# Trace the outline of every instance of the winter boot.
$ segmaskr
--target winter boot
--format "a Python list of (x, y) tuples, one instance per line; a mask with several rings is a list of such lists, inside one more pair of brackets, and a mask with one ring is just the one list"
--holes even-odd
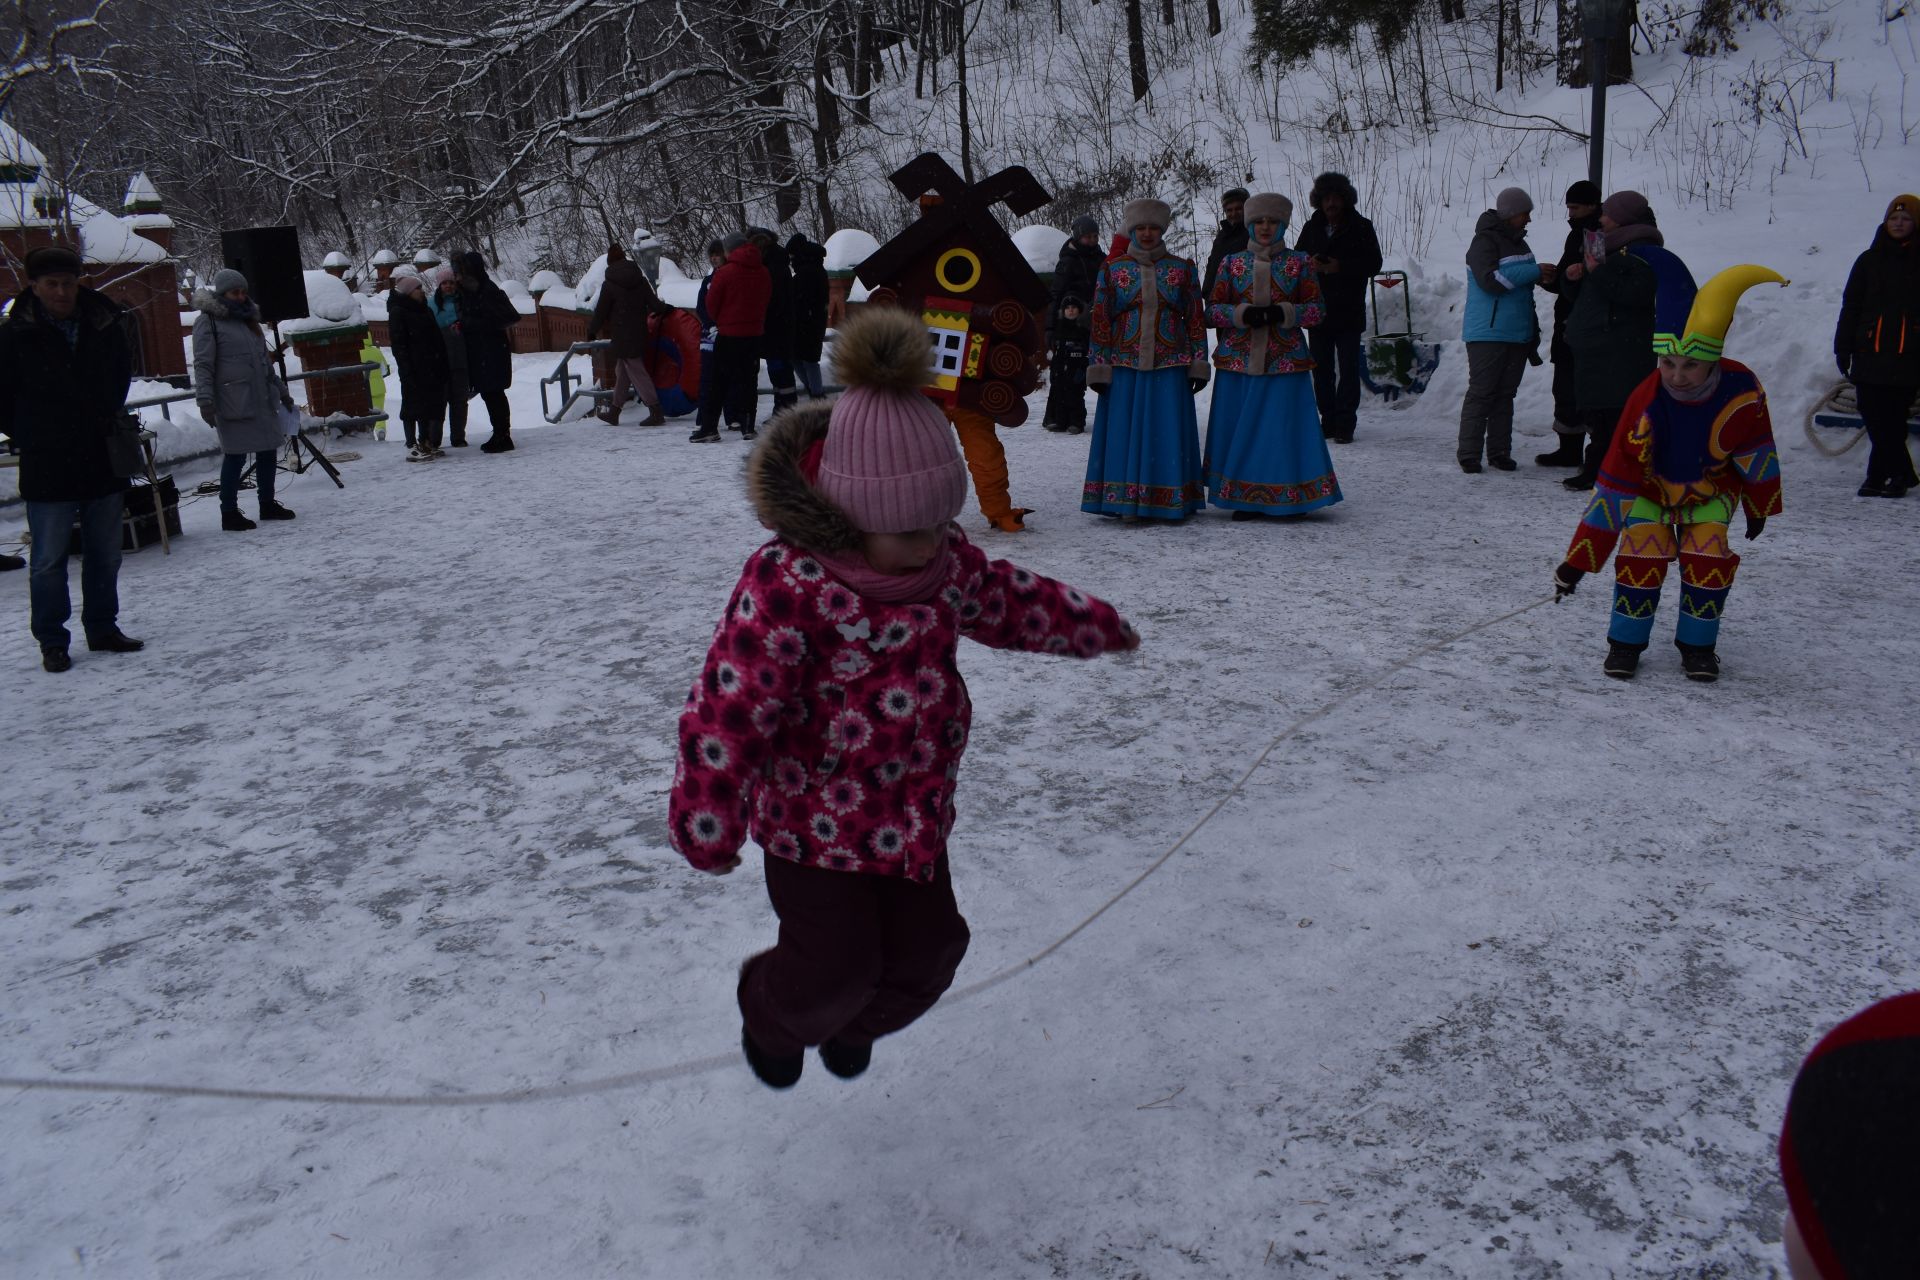
[(1510, 472), (1517, 469), (1517, 464), (1513, 458), (1504, 455), (1488, 457), (1488, 465), (1499, 471)]
[(480, 447), (482, 452), (491, 453), (500, 453), (510, 451), (516, 448), (509, 432), (505, 430), (495, 430), (488, 440), (482, 443)]
[(768, 1054), (759, 1048), (743, 1025), (742, 1034), (742, 1046), (748, 1064), (757, 1078), (770, 1087), (779, 1090), (790, 1088), (799, 1080), (804, 1068), (804, 1054), (778, 1055)]
[(1584, 459), (1583, 436), (1561, 431), (1558, 435), (1559, 445), (1553, 452), (1536, 455), (1535, 460), (1537, 465), (1548, 467), (1580, 467)]
[(650, 407), (648, 415), (638, 424), (646, 427), (666, 425), (667, 418), (660, 406), (656, 404)]
[(109, 630), (95, 635), (89, 634), (87, 641), (89, 650), (99, 652), (128, 653), (141, 651), (144, 647), (144, 641), (128, 636), (116, 626)]
[(1609, 651), (1603, 666), (1605, 674), (1616, 679), (1627, 680), (1633, 678), (1646, 645), (1612, 641), (1609, 645)]
[(295, 513), (276, 502), (261, 503), (259, 514), (260, 521), (287, 521), (295, 518)]
[(252, 530), (257, 527), (256, 523), (243, 515), (237, 510), (223, 510), (221, 514), (222, 526), (223, 531), (243, 531)]
[(1467, 474), (1480, 474), (1483, 470), (1481, 462), (1476, 459), (1461, 459), (1459, 463), (1461, 470)]
[(1683, 670), (1688, 679), (1701, 682), (1712, 682), (1718, 680), (1719, 666), (1714, 647), (1677, 643), (1681, 653)]
[(819, 1046), (819, 1056), (826, 1069), (838, 1078), (849, 1080), (856, 1078), (866, 1070), (871, 1062), (872, 1044), (851, 1045), (831, 1038)]
[(23, 569), (27, 567), (27, 562), (23, 557), (9, 554), (0, 554), (0, 572)]
[(69, 670), (73, 664), (67, 648), (52, 645), (42, 647), (43, 669), (49, 673), (60, 673)]
[(696, 429), (688, 438), (689, 443), (715, 443), (720, 441), (721, 437), (717, 430), (710, 428)]

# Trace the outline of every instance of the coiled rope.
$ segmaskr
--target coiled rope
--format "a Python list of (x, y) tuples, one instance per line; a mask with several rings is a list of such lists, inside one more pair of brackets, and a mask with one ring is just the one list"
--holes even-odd
[[(258, 1089), (50, 1077), (0, 1076), (0, 1087), (31, 1090), (391, 1108), (465, 1108), (551, 1101), (695, 1076), (739, 1063), (737, 1051), (642, 1070), (575, 1082), (484, 1093), (378, 1094)], [(1371, 691), (1421, 659), (1555, 600), (1550, 594), (1422, 646), (1280, 730), (1224, 793), (1163, 853), (1092, 912), (1047, 946), (987, 977), (946, 993), (941, 1006), (973, 998), (1031, 969), (1067, 945), (1160, 870), (1224, 809), (1284, 742), (1366, 692)]]

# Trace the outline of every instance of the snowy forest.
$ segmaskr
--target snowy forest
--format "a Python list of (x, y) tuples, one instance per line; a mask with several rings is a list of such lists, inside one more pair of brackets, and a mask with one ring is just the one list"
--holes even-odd
[[(1396, 153), (1461, 123), (1494, 155), (1584, 139), (1585, 120), (1515, 111), (1507, 91), (1551, 81), (1583, 86), (1588, 66), (1576, 0), (740, 0), (670, 5), (623, 0), (481, 1), (458, 9), (419, 0), (344, 0), (321, 8), (278, 0), (18, 0), (9, 5), (0, 112), (46, 151), (54, 182), (113, 191), (144, 169), (166, 194), (188, 264), (210, 264), (220, 228), (285, 223), (360, 262), (379, 245), (477, 246), (521, 270), (579, 271), (618, 229), (647, 226), (688, 257), (712, 236), (756, 220), (824, 236), (845, 225), (887, 233), (907, 215), (883, 176), (907, 157), (929, 147), (952, 155), (967, 174), (1024, 164), (1056, 198), (1037, 218), (1062, 224), (1077, 211), (1111, 216), (1126, 198), (1152, 189), (1182, 206), (1253, 174), (1259, 152), (1298, 157), (1299, 173), (1257, 175), (1298, 184), (1320, 163), (1381, 180)], [(1611, 35), (1614, 80), (1629, 81), (1634, 53), (1679, 48), (1703, 62), (1736, 47), (1744, 24), (1800, 11), (1813, 24), (1799, 59), (1750, 75), (1740, 118), (1674, 101), (1660, 122), (1676, 166), (1738, 182), (1772, 162), (1772, 136), (1807, 154), (1798, 118), (1813, 97), (1834, 97), (1833, 63), (1820, 60), (1819, 0), (1637, 0)], [(1403, 194), (1402, 249), (1424, 250), (1422, 205), (1451, 202), (1442, 156)], [(1904, 95), (1893, 119), (1860, 124), (1912, 131)]]

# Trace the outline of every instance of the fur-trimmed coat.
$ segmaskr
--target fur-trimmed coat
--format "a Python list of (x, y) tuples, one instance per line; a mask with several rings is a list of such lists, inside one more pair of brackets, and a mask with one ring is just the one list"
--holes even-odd
[[(1303, 330), (1321, 324), (1326, 315), (1316, 275), (1307, 254), (1275, 248), (1269, 263), (1258, 262), (1252, 249), (1229, 255), (1219, 264), (1206, 315), (1208, 325), (1221, 331), (1213, 362), (1219, 370), (1256, 375), (1308, 372), (1315, 367)], [(1292, 311), (1291, 323), (1263, 326), (1264, 336), (1243, 324), (1245, 308), (1254, 305), (1286, 304)], [(1264, 268), (1269, 274), (1267, 298), (1255, 300), (1256, 272)]]
[(233, 315), (227, 300), (202, 287), (192, 298), (198, 312), (192, 332), (193, 382), (199, 413), (217, 431), (224, 454), (247, 454), (278, 449), (285, 439), (277, 411), (292, 400), (275, 371), (263, 332), (257, 324)]
[(1100, 270), (1092, 300), (1088, 384), (1097, 386), (1111, 383), (1113, 367), (1127, 367), (1144, 373), (1183, 367), (1188, 377), (1204, 384), (1211, 375), (1203, 319), (1203, 299), (1199, 271), (1191, 261), (1156, 249), (1158, 256), (1148, 263), (1129, 255), (1111, 259)]
[(679, 758), (669, 802), (669, 840), (694, 867), (711, 870), (727, 865), (748, 837), (776, 856), (806, 865), (928, 882), (955, 821), (954, 791), (970, 729), (971, 703), (955, 658), (961, 636), (995, 647), (1085, 657), (1132, 645), (1132, 630), (1107, 603), (1004, 561), (991, 561), (954, 525), (949, 532), (950, 575), (935, 597), (923, 603), (883, 603), (860, 595), (829, 574), (808, 549), (844, 553), (862, 545), (859, 529), (806, 479), (802, 459), (827, 432), (831, 406), (823, 402), (788, 410), (768, 424), (749, 463), (749, 491), (760, 520), (777, 535), (749, 557), (679, 721)]

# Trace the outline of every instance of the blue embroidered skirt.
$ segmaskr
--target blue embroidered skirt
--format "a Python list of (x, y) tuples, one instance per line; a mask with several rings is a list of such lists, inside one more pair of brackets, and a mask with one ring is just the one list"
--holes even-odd
[(1091, 450), (1083, 491), (1082, 510), (1090, 513), (1178, 520), (1205, 507), (1197, 422), (1185, 366), (1144, 373), (1126, 367), (1114, 368), (1110, 389), (1100, 396), (1091, 434)]
[(1343, 500), (1320, 424), (1310, 372), (1258, 376), (1216, 370), (1204, 464), (1209, 498), (1214, 505), (1272, 515), (1298, 515)]

